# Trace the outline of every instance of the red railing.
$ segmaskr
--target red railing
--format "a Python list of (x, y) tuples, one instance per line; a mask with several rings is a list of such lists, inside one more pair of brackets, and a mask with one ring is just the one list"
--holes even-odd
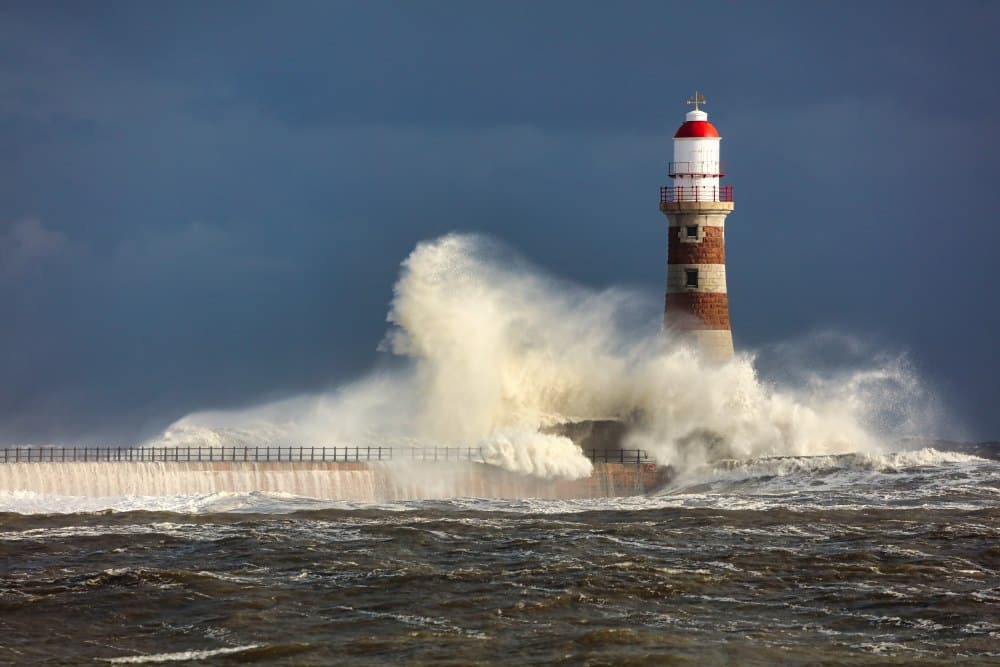
[(723, 185), (721, 186), (664, 186), (660, 188), (660, 204), (684, 202), (733, 202), (733, 185)]
[(687, 175), (703, 177), (722, 177), (725, 175), (724, 170), (724, 163), (720, 161), (709, 161), (675, 162), (672, 161), (668, 163), (668, 174), (671, 178), (681, 175)]

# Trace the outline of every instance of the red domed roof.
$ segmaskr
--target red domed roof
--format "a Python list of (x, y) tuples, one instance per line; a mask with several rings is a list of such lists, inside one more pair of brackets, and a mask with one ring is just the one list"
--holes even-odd
[(682, 124), (675, 134), (673, 138), (717, 138), (720, 136), (717, 130), (710, 122), (702, 120), (691, 120)]

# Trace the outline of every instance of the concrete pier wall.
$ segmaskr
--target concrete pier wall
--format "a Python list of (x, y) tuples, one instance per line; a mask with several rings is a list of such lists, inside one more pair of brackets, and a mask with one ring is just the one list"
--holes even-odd
[(592, 476), (577, 480), (547, 480), (511, 472), (489, 465), (471, 462), (328, 462), (257, 462), (69, 462), (65, 463), (16, 463), (0, 465), (0, 491), (11, 492), (23, 491), (65, 496), (106, 497), (127, 495), (154, 496), (224, 493), (273, 492), (320, 499), (364, 501), (383, 501), (451, 498), (456, 497), (565, 499), (639, 495), (654, 489), (662, 480), (662, 471), (651, 464), (595, 463)]

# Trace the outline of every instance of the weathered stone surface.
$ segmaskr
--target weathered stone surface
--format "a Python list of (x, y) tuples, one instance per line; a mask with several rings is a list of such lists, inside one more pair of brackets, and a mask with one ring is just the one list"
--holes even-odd
[(724, 215), (734, 210), (734, 202), (694, 202), (687, 201), (683, 202), (660, 202), (660, 210), (669, 215), (681, 213), (707, 213), (718, 212)]
[(703, 329), (686, 332), (686, 335), (692, 337), (701, 352), (703, 358), (714, 361), (725, 361), (733, 357), (734, 351), (733, 341), (731, 332), (727, 329), (713, 330)]
[[(725, 264), (685, 264), (673, 265), (667, 267), (667, 291), (671, 293), (678, 292), (727, 292)], [(687, 273), (688, 269), (696, 269), (698, 273), (698, 287), (687, 287)]]

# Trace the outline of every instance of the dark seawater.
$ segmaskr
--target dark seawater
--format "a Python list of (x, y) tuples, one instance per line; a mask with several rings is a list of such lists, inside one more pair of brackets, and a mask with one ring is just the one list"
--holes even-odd
[(722, 463), (688, 475), (659, 497), (577, 501), (492, 501), (468, 499), (364, 507), (259, 495), (108, 501), (119, 510), (73, 513), (72, 500), (17, 496), (0, 502), (0, 664), (356, 664), (774, 665), (779, 664), (891, 665), (1000, 664), (1000, 463), (994, 458), (924, 450), (898, 455), (796, 458)]

